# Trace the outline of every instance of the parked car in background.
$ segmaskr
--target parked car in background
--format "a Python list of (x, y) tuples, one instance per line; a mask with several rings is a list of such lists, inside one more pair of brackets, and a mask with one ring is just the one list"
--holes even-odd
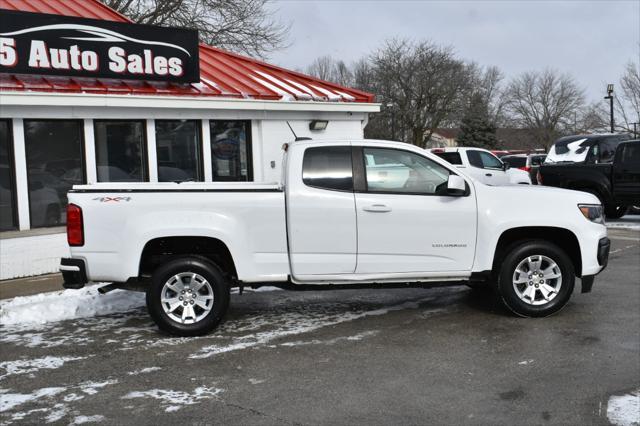
[(479, 181), (488, 185), (497, 186), (515, 184), (531, 184), (532, 182), (528, 173), (522, 170), (510, 168), (508, 164), (501, 161), (498, 157), (488, 150), (476, 148), (455, 147), (457, 148), (442, 148), (432, 149), (432, 153), (440, 157), (459, 168), (464, 168), (468, 174)]
[[(619, 218), (625, 214), (629, 206), (640, 206), (640, 140), (628, 141), (621, 141), (619, 137), (609, 137), (603, 138), (588, 138), (584, 137), (568, 142), (560, 140), (561, 145), (559, 149), (554, 145), (544, 164), (540, 167), (537, 178), (539, 184), (578, 190), (591, 193), (596, 196), (604, 207), (605, 215), (609, 218)], [(562, 160), (566, 158), (576, 161)]]
[(537, 180), (536, 178), (539, 167), (544, 161), (546, 157), (546, 154), (515, 154), (511, 155), (506, 155), (500, 158), (502, 161), (510, 165), (511, 168), (519, 169), (528, 173), (533, 184), (537, 184)]

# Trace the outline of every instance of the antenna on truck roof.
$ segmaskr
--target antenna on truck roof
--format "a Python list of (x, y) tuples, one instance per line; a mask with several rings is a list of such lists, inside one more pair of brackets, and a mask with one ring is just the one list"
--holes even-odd
[(311, 138), (309, 137), (298, 137), (294, 131), (292, 127), (288, 121), (286, 121), (286, 123), (294, 136), (295, 140), (296, 141), (311, 140)]

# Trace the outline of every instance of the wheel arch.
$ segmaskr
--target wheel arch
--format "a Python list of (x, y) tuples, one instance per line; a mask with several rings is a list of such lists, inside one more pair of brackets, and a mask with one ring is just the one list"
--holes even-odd
[(141, 277), (149, 276), (156, 267), (170, 259), (191, 255), (197, 257), (201, 257), (213, 262), (225, 273), (234, 279), (238, 276), (235, 262), (231, 253), (227, 245), (221, 240), (213, 237), (197, 236), (167, 236), (151, 239), (146, 243), (140, 255), (138, 275)]
[(494, 272), (510, 247), (517, 243), (534, 240), (542, 240), (550, 242), (558, 246), (568, 255), (572, 262), (577, 276), (580, 277), (582, 272), (582, 261), (579, 241), (574, 233), (568, 229), (556, 227), (542, 227), (526, 226), (513, 228), (503, 231), (499, 238), (494, 252), (493, 267)]

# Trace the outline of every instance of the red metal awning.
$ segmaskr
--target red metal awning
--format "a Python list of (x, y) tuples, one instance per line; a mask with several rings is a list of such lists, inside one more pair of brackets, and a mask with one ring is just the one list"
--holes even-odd
[[(200, 43), (200, 83), (182, 84), (128, 80), (99, 79), (68, 77), (58, 77), (16, 74), (0, 74), (0, 91), (24, 91), (37, 92), (147, 95), (180, 96), (208, 96), (247, 99), (350, 102), (369, 103), (374, 102), (374, 95), (357, 90), (344, 87), (207, 45)], [(96, 0), (0, 0), (0, 9), (28, 12), (43, 13), (125, 22), (132, 21)]]

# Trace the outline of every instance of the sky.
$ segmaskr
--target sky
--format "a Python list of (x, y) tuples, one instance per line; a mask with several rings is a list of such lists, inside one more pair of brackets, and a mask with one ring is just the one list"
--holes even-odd
[(275, 0), (270, 6), (276, 10), (276, 17), (291, 24), (287, 48), (271, 54), (268, 61), (292, 69), (303, 69), (317, 57), (327, 55), (351, 63), (375, 50), (387, 39), (397, 37), (419, 40), (426, 39), (441, 45), (451, 46), (460, 58), (480, 64), (498, 66), (507, 78), (526, 71), (550, 68), (571, 74), (584, 89), (589, 101), (595, 101), (605, 96), (606, 83), (617, 83), (628, 61), (640, 62), (640, 0), (544, 0), (444, 1), (424, 0), (420, 1), (328, 0), (321, 1), (301, 0)]

